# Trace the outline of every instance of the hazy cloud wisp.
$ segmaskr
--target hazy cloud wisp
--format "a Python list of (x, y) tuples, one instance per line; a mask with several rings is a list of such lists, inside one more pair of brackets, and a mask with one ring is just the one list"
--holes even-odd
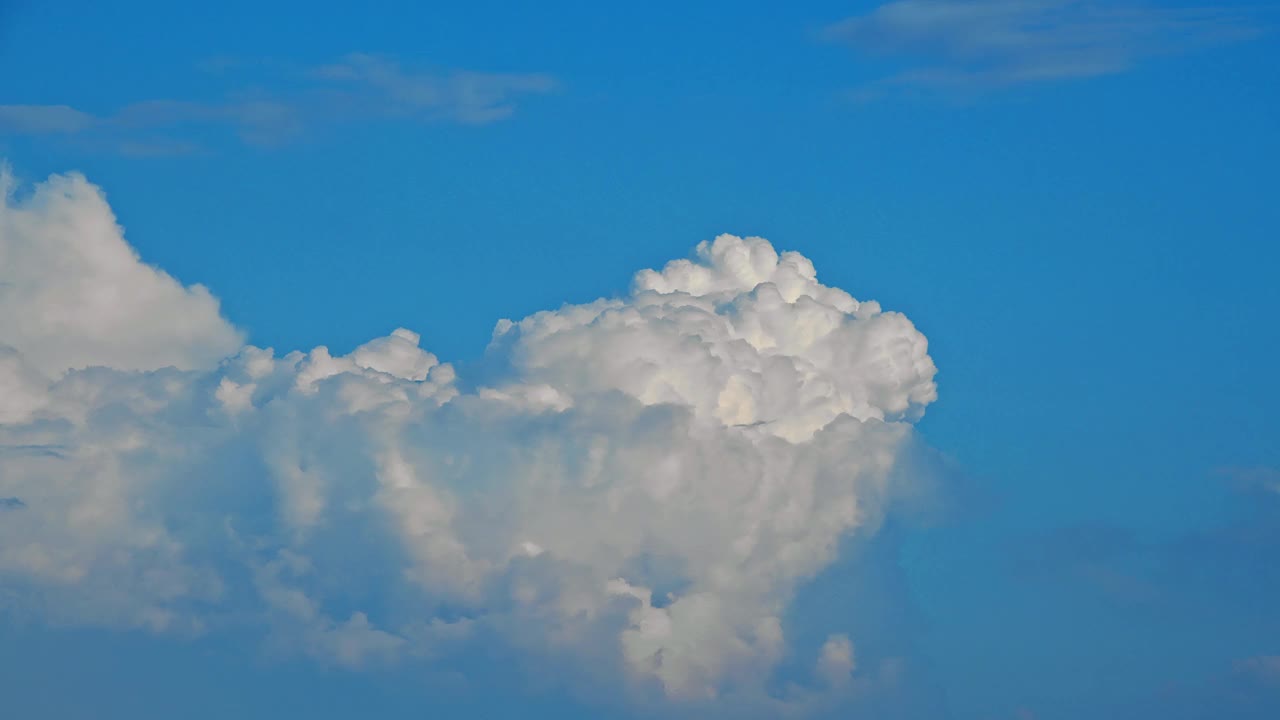
[(1106, 3), (1089, 0), (893, 0), (869, 12), (829, 25), (822, 33), (826, 39), (847, 45), (865, 55), (899, 61), (900, 70), (862, 90), (864, 97), (879, 96), (896, 88), (935, 92), (978, 92), (1044, 82), (1122, 73), (1147, 58), (1240, 40), (1258, 31), (1241, 12), (1211, 7), (1158, 7), (1132, 2)]
[[(356, 52), (320, 67), (301, 68), (275, 63), (249, 63), (244, 65), (256, 74), (253, 83), (231, 88), (218, 100), (156, 99), (133, 102), (106, 114), (95, 114), (67, 105), (0, 104), (0, 132), (25, 136), (77, 136), (104, 144), (126, 155), (183, 154), (201, 149), (192, 133), (201, 129), (228, 128), (245, 142), (263, 145), (278, 144), (317, 128), (345, 123), (392, 118), (418, 122), (491, 123), (512, 115), (519, 100), (556, 91), (559, 81), (544, 73), (507, 73), (409, 68), (390, 58)], [(207, 66), (206, 71), (234, 80), (240, 76), (240, 64), (226, 60)]]

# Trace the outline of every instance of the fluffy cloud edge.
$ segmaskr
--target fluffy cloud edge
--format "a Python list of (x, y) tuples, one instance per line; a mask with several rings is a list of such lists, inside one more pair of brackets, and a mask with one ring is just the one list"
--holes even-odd
[[(0, 523), (0, 587), (10, 606), (41, 607), (49, 621), (200, 633), (230, 621), (227, 606), (242, 602), (267, 623), (275, 640), (322, 661), (352, 667), (439, 652), (486, 629), (533, 656), (604, 668), (635, 693), (693, 707), (730, 707), (746, 696), (776, 708), (811, 708), (859, 689), (853, 640), (835, 633), (817, 653), (811, 689), (793, 688), (785, 700), (759, 695), (787, 649), (781, 619), (798, 585), (833, 563), (841, 538), (877, 529), (910, 425), (937, 396), (926, 340), (905, 317), (821, 284), (811, 263), (797, 252), (778, 253), (766, 239), (723, 235), (698, 246), (695, 257), (637, 273), (630, 294), (499, 323), (490, 352), (505, 354), (512, 371), (493, 386), (460, 392), (453, 367), (422, 348), (418, 334), (402, 328), (338, 357), (321, 348), (283, 355), (246, 345), (205, 288), (185, 286), (142, 262), (128, 245), (101, 191), (79, 175), (55, 176), (20, 202), (6, 191), (0, 245), (16, 302), (0, 314), (0, 387), (8, 391), (0, 409), (0, 496), (14, 500)], [(98, 322), (61, 325), (56, 339), (43, 319), (89, 309)]]

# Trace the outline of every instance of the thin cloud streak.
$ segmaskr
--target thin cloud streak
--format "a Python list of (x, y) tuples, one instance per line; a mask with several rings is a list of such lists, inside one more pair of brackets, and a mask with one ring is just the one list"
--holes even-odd
[[(202, 147), (194, 139), (172, 135), (219, 128), (232, 130), (241, 141), (262, 147), (281, 144), (319, 129), (368, 121), (391, 120), (425, 123), (488, 124), (510, 117), (524, 98), (555, 92), (560, 82), (545, 73), (493, 73), (464, 70), (431, 70), (408, 68), (393, 59), (356, 52), (319, 67), (289, 69), (273, 63), (252, 63), (274, 82), (272, 88), (250, 92), (235, 88), (219, 100), (152, 99), (129, 103), (111, 113), (98, 115), (64, 104), (0, 104), (0, 132), (20, 136), (78, 136), (128, 155), (164, 155), (197, 153)], [(245, 64), (223, 59), (204, 70), (220, 74)], [(163, 138), (152, 135), (164, 130)]]
[(873, 98), (897, 91), (977, 93), (1041, 83), (1124, 73), (1146, 59), (1245, 40), (1261, 33), (1260, 26), (1243, 12), (1210, 7), (1159, 8), (1137, 3), (1102, 3), (1080, 0), (893, 0), (864, 15), (846, 18), (823, 29), (824, 40), (844, 44), (865, 55), (899, 61), (900, 69), (858, 90), (860, 97)]
[(2, 105), (0, 109), (0, 129), (11, 133), (35, 135), (78, 133), (91, 127), (98, 121), (94, 116), (66, 105)]

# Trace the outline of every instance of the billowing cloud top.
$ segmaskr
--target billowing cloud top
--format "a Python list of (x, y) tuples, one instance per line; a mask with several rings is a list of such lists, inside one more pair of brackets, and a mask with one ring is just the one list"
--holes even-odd
[(620, 390), (646, 404), (671, 403), (691, 408), (696, 416), (714, 418), (727, 425), (762, 426), (772, 433), (795, 441), (806, 440), (843, 413), (861, 420), (913, 418), (937, 397), (926, 340), (902, 314), (882, 312), (877, 302), (858, 303), (847, 292), (818, 283), (812, 263), (796, 252), (777, 253), (766, 240), (723, 235), (697, 247), (698, 261), (674, 260), (660, 272), (646, 270), (636, 274), (631, 297), (538, 313), (516, 324), (504, 321), (496, 329), (500, 343), (511, 332), (519, 336), (509, 349), (523, 381), (544, 381), (562, 392)]
[(401, 328), (344, 356), (242, 347), (211, 296), (140, 263), (123, 239), (102, 194), (80, 176), (54, 177), (21, 202), (8, 191), (0, 223), (0, 497), (13, 499), (0, 510), (0, 602), (55, 622), (199, 633), (247, 622), (267, 622), (277, 646), (347, 666), (447, 655), (473, 643), (497, 641), (540, 663), (563, 663), (588, 685), (623, 689), (619, 697), (709, 709), (750, 700), (753, 707), (810, 709), (857, 686), (856, 639), (833, 633), (811, 659), (809, 678), (780, 691), (770, 681), (787, 648), (783, 616), (797, 586), (833, 562), (841, 538), (878, 527), (910, 424), (937, 395), (925, 339), (906, 318), (819, 283), (811, 262), (795, 252), (777, 253), (766, 240), (725, 235), (698, 246), (696, 258), (637, 273), (630, 295), (499, 322), (489, 351), (505, 359), (506, 376), (474, 391), (459, 391), (452, 366), (421, 348), (419, 335)]
[(184, 287), (162, 271), (141, 263), (133, 249), (126, 243), (102, 192), (79, 175), (56, 176), (38, 186), (27, 200), (14, 199), (15, 184), (7, 169), (0, 171), (0, 193), (5, 197), (0, 209), (0, 342), (19, 349), (28, 361), (50, 374), (96, 365), (125, 370), (149, 370), (170, 366), (182, 369), (209, 368), (239, 347), (244, 338), (220, 315), (218, 301), (202, 286)]

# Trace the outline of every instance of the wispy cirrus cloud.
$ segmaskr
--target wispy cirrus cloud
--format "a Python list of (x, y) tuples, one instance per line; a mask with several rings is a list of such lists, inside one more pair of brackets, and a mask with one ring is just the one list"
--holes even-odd
[(98, 121), (94, 116), (66, 105), (2, 105), (0, 109), (0, 128), (12, 133), (21, 134), (64, 134), (81, 132), (93, 126)]
[(895, 90), (972, 93), (1047, 82), (1100, 76), (1126, 72), (1144, 59), (1247, 39), (1260, 33), (1260, 26), (1245, 12), (1214, 7), (1159, 7), (1137, 2), (1095, 2), (1091, 0), (892, 0), (866, 14), (850, 17), (826, 27), (821, 34), (826, 40), (842, 43), (864, 54), (898, 61), (898, 70), (858, 91), (863, 98), (877, 97)]
[(1280, 687), (1280, 656), (1270, 655), (1262, 655), (1243, 659), (1235, 662), (1235, 668), (1238, 673), (1254, 678), (1272, 687)]
[(1218, 469), (1217, 474), (1227, 480), (1236, 489), (1243, 492), (1268, 494), (1272, 493), (1280, 494), (1280, 469), (1263, 466), (1251, 467), (1226, 467)]
[[(223, 96), (214, 100), (167, 98), (133, 101), (107, 113), (94, 113), (66, 104), (0, 104), (0, 133), (18, 136), (77, 136), (131, 155), (188, 154), (202, 147), (192, 136), (206, 130), (229, 129), (242, 141), (258, 145), (276, 145), (321, 128), (367, 121), (388, 120), (428, 123), (489, 124), (509, 117), (522, 99), (555, 91), (560, 83), (545, 73), (497, 73), (412, 67), (383, 56), (355, 52), (322, 66), (302, 67), (272, 63), (246, 63), (224, 58), (202, 65), (200, 69), (226, 77), (232, 84)], [(254, 77), (241, 79), (237, 70), (255, 70)]]
[(340, 61), (313, 69), (310, 74), (316, 79), (334, 84), (333, 91), (361, 100), (367, 112), (389, 116), (422, 116), (470, 124), (482, 124), (506, 118), (514, 112), (516, 99), (522, 96), (542, 94), (554, 91), (559, 83), (550, 75), (538, 73), (487, 73), (462, 70), (443, 74), (406, 72), (399, 64), (386, 58), (365, 54), (350, 54)]

